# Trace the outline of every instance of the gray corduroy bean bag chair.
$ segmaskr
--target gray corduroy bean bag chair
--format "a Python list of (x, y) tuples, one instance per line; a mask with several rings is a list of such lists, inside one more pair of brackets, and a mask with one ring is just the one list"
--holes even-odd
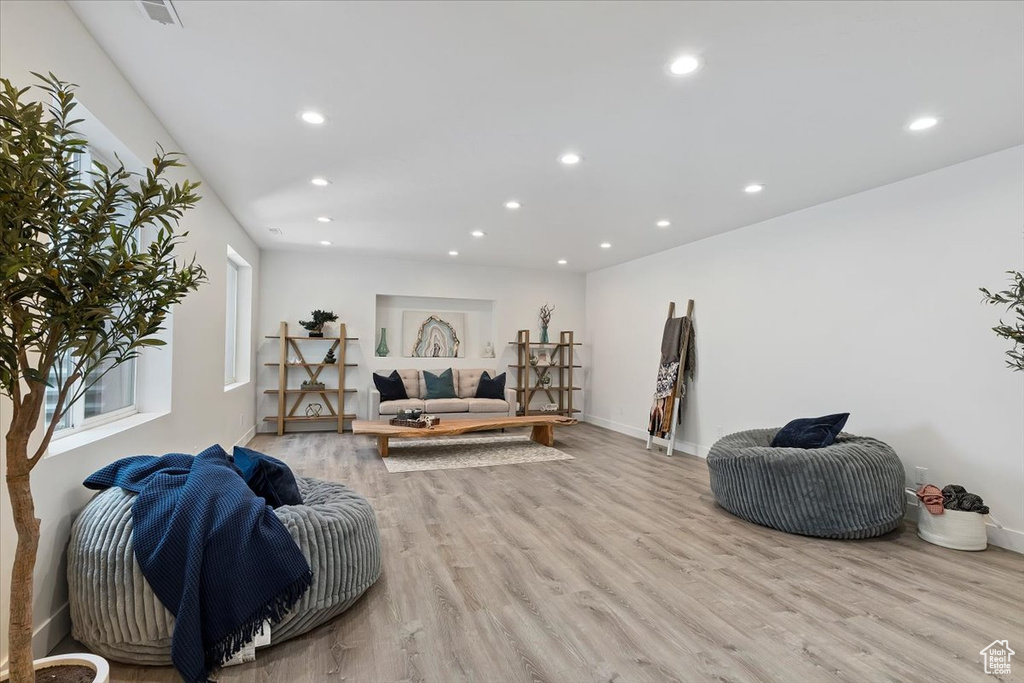
[(893, 530), (900, 524), (905, 511), (904, 467), (891, 447), (875, 439), (841, 433), (832, 445), (820, 449), (774, 448), (769, 446), (778, 428), (746, 431), (724, 437), (713, 445), (707, 458), (712, 491), (718, 503), (728, 511), (751, 522), (796, 534), (837, 539), (859, 539), (877, 536)]
[[(157, 598), (141, 572), (133, 553), (131, 506), (135, 496), (115, 487), (98, 494), (83, 510), (72, 526), (68, 555), (69, 598), (74, 638), (108, 659), (137, 664), (171, 665), (170, 652), (174, 617)], [(313, 584), (293, 609), (272, 629), (272, 645), (305, 633), (344, 612), (379, 578), (381, 566), (380, 539), (375, 514), (367, 499), (342, 484), (307, 478), (296, 478), (304, 505), (279, 507), (275, 511), (307, 559), (313, 573)]]

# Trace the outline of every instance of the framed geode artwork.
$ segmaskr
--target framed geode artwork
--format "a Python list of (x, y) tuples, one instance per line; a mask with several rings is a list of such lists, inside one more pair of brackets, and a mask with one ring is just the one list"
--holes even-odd
[(465, 356), (465, 313), (456, 312), (411, 311), (403, 311), (403, 357), (427, 357), (448, 358)]

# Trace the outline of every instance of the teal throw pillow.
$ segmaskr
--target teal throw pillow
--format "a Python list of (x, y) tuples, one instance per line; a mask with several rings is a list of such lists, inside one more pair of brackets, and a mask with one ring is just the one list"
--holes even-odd
[(449, 368), (438, 375), (424, 370), (423, 374), (426, 386), (426, 394), (425, 399), (429, 400), (431, 399), (458, 398), (454, 385), (452, 369)]

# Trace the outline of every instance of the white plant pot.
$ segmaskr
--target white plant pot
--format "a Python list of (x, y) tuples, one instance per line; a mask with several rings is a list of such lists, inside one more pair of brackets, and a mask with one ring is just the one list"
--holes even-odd
[[(105, 659), (96, 655), (83, 653), (72, 653), (43, 658), (34, 661), (34, 667), (35, 671), (58, 665), (79, 665), (91, 668), (95, 671), (94, 683), (109, 683), (110, 677), (109, 665)], [(9, 674), (6, 669), (0, 672), (0, 683), (7, 683)]]
[(918, 534), (920, 538), (933, 544), (952, 549), (970, 551), (981, 551), (987, 548), (986, 516), (978, 513), (944, 509), (943, 514), (937, 515), (930, 513), (924, 505), (918, 505)]

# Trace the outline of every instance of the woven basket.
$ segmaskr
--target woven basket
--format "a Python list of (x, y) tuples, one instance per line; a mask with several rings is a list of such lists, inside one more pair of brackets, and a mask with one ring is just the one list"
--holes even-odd
[(980, 551), (987, 549), (986, 516), (978, 513), (944, 509), (943, 514), (937, 515), (930, 513), (924, 505), (918, 505), (918, 536), (929, 543), (952, 549), (970, 551)]

